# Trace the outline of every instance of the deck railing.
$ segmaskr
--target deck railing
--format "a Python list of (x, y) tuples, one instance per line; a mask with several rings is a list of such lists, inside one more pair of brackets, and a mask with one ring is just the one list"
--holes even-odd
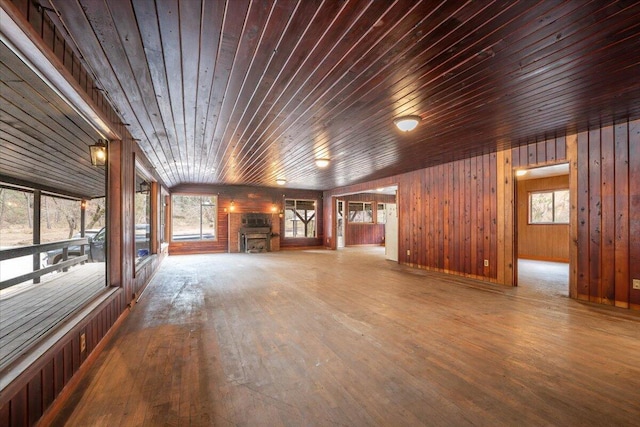
[[(54, 271), (61, 270), (65, 271), (71, 266), (88, 261), (88, 255), (85, 254), (85, 248), (88, 244), (88, 238), (84, 237), (49, 243), (40, 244), (11, 248), (0, 250), (0, 261), (3, 261), (30, 255), (34, 255), (33, 272), (25, 274), (9, 279), (0, 282), (0, 290), (4, 289), (29, 280), (33, 280), (38, 284), (40, 276)], [(54, 265), (41, 268), (39, 259), (41, 253), (58, 249), (62, 249), (62, 260)], [(68, 257), (68, 250), (70, 246), (80, 246), (80, 256)]]

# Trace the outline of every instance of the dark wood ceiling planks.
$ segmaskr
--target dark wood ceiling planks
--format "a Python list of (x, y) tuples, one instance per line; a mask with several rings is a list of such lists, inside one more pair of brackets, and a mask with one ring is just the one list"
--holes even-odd
[(99, 138), (99, 134), (62, 99), (10, 49), (0, 41), (0, 175), (6, 176), (5, 180), (15, 184), (26, 183), (36, 183), (39, 188), (69, 196), (92, 198), (105, 196), (105, 169), (94, 167), (90, 164), (89, 146)]
[[(604, 124), (625, 117), (640, 116), (640, 3), (633, 1), (378, 1), (353, 0), (337, 1), (229, 1), (49, 0), (95, 76), (166, 184), (212, 183), (274, 186), (277, 177), (287, 178), (287, 186), (312, 189), (328, 189), (426, 167), (431, 165)], [(403, 135), (392, 126), (394, 117), (417, 113), (424, 119), (416, 131)], [(331, 158), (328, 169), (317, 169), (314, 158)]]

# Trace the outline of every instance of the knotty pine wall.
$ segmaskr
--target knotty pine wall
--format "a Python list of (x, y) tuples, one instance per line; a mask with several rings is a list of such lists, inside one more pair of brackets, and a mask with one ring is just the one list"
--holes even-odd
[[(484, 155), (457, 161), (387, 178), (331, 190), (324, 193), (327, 236), (326, 247), (335, 248), (335, 200), (340, 194), (369, 191), (382, 186), (398, 184), (399, 262), (411, 266), (462, 275), (507, 285), (515, 284), (515, 255), (517, 235), (515, 231), (515, 191), (513, 169), (565, 162), (570, 162), (570, 188), (572, 205), (569, 254), (570, 264), (570, 297), (640, 310), (640, 290), (632, 289), (632, 278), (640, 278), (640, 209), (640, 120), (632, 120), (576, 134), (563, 135)], [(489, 267), (484, 266), (483, 259), (489, 259)]]
[[(229, 252), (229, 220), (228, 216), (231, 211), (231, 202), (235, 203), (233, 213), (273, 213), (273, 206), (278, 213), (283, 210), (285, 199), (299, 199), (316, 200), (317, 206), (316, 213), (318, 217), (316, 221), (316, 238), (285, 238), (284, 233), (280, 233), (279, 249), (298, 248), (322, 246), (323, 238), (323, 208), (322, 191), (243, 186), (189, 184), (177, 186), (171, 189), (171, 194), (206, 194), (217, 195), (218, 199), (218, 237), (216, 241), (200, 242), (169, 242), (169, 254), (222, 253)], [(284, 219), (280, 219), (279, 229), (284, 231)], [(167, 212), (167, 222), (170, 223), (170, 208)]]
[(579, 299), (626, 308), (640, 309), (640, 290), (632, 288), (632, 278), (640, 279), (640, 119), (582, 132), (567, 139), (567, 147), (571, 154), (571, 180), (577, 183), (572, 188), (576, 207), (572, 230), (572, 242), (571, 289)]
[(523, 258), (562, 262), (569, 262), (569, 224), (529, 224), (528, 218), (529, 210), (529, 192), (565, 189), (569, 189), (569, 175), (558, 176), (538, 179), (518, 179), (516, 184), (517, 190), (517, 253), (519, 258)]

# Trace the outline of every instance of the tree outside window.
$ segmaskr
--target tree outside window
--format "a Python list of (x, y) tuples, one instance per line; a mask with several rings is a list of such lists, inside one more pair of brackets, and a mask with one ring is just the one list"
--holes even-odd
[(311, 238), (316, 237), (316, 202), (313, 200), (305, 200), (285, 199), (285, 238)]
[(537, 192), (529, 194), (529, 224), (568, 224), (570, 211), (569, 190), (557, 190), (553, 191)]
[(177, 194), (172, 196), (171, 208), (172, 220), (172, 241), (185, 241), (216, 240), (217, 208), (217, 196), (209, 195), (181, 195)]
[(348, 202), (348, 223), (373, 223), (373, 210), (371, 202)]

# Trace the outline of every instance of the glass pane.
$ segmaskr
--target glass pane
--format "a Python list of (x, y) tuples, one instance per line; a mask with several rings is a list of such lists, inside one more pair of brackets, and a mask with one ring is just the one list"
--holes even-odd
[(303, 200), (285, 199), (285, 237), (301, 238), (306, 237), (315, 237), (315, 201), (311, 200)]
[(151, 200), (150, 193), (151, 183), (145, 180), (145, 178), (136, 173), (136, 190), (134, 203), (135, 213), (135, 249), (136, 263), (148, 256), (151, 252), (151, 229), (150, 225), (151, 221)]
[(532, 193), (530, 196), (530, 223), (553, 223), (553, 193)]
[(559, 191), (554, 191), (554, 221), (557, 223), (569, 223), (570, 206), (569, 195), (569, 190), (563, 190)]
[(71, 200), (48, 196), (42, 196), (41, 199), (41, 242), (45, 243), (81, 237), (80, 230), (81, 202), (77, 200)]
[(217, 216), (217, 196), (201, 195), (174, 195), (172, 198), (172, 240), (213, 240), (216, 238)]
[(85, 235), (92, 237), (99, 232), (99, 230), (106, 226), (106, 206), (105, 197), (92, 199), (87, 201), (87, 205), (85, 211), (85, 218), (86, 224)]
[(368, 223), (373, 223), (373, 214), (372, 203), (364, 203), (363, 220), (364, 218), (363, 222)]
[[(9, 189), (0, 187), (0, 247), (7, 248), (21, 246), (28, 246), (33, 244), (33, 194), (27, 192)], [(7, 280), (33, 271), (33, 259), (31, 255), (0, 261), (0, 280)]]
[(376, 215), (377, 213), (377, 221), (375, 221), (379, 224), (384, 224), (386, 221), (386, 214), (385, 205), (380, 203), (377, 206)]
[(212, 200), (206, 200), (207, 204), (202, 205), (202, 233), (201, 238), (204, 240), (210, 240), (215, 238), (216, 222), (215, 214), (216, 212), (216, 208)]
[(200, 200), (200, 196), (180, 195), (174, 195), (172, 198), (172, 236), (173, 240), (199, 240), (200, 236), (200, 211), (201, 207)]

